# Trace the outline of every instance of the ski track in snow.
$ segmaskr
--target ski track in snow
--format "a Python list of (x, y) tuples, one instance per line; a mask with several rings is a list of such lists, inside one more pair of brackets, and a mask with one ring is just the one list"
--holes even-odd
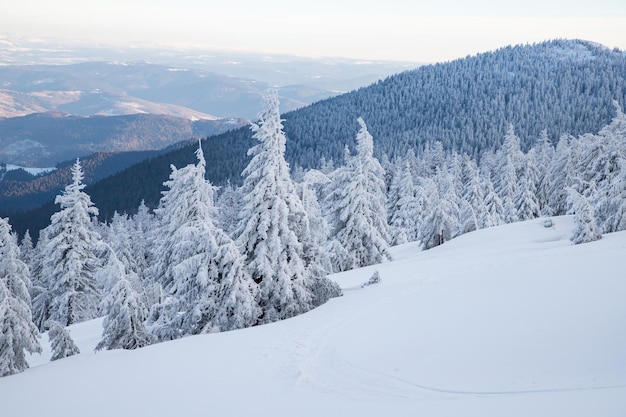
[[(462, 390), (437, 387), (415, 382), (392, 374), (371, 369), (358, 365), (346, 357), (340, 356), (329, 342), (335, 334), (345, 331), (353, 321), (358, 320), (358, 311), (347, 316), (332, 320), (315, 332), (302, 337), (296, 343), (292, 361), (295, 365), (296, 386), (309, 385), (322, 392), (340, 395), (348, 395), (355, 399), (378, 397), (413, 399), (422, 399), (429, 393), (482, 397), (524, 395), (620, 389), (626, 388), (626, 384), (602, 385), (589, 385), (574, 387), (556, 387), (533, 389), (503, 390)], [(384, 304), (387, 299), (382, 299), (376, 304)], [(357, 290), (362, 287), (356, 286), (348, 288)], [(369, 306), (374, 310), (381, 306)]]
[(626, 384), (612, 385), (603, 385), (575, 387), (548, 388), (540, 389), (518, 390), (484, 391), (477, 391), (457, 390), (434, 387), (413, 382), (396, 376), (381, 372), (376, 371), (362, 367), (352, 363), (346, 359), (346, 363), (358, 370), (386, 378), (423, 390), (447, 394), (462, 395), (485, 396), (518, 395), (566, 392), (587, 391), (606, 390), (626, 388)]

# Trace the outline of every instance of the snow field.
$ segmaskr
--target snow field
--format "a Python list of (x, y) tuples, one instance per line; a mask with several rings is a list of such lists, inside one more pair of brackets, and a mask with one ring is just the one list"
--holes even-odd
[[(626, 416), (626, 278), (620, 263), (626, 249), (626, 232), (607, 234), (600, 241), (572, 246), (568, 239), (573, 226), (572, 217), (557, 217), (553, 228), (544, 228), (541, 219), (472, 232), (423, 253), (412, 243), (393, 248), (394, 261), (331, 276), (345, 289), (344, 296), (300, 316), (267, 325), (229, 332), (190, 337), (133, 351), (92, 351), (101, 337), (101, 319), (69, 327), (82, 354), (51, 363), (47, 337), (43, 336), (44, 354), (30, 357), (31, 368), (24, 373), (0, 379), (0, 415), (5, 416), (203, 416), (207, 415), (312, 416), (326, 415), (393, 416)], [(380, 274), (382, 283), (361, 288), (376, 269)]]

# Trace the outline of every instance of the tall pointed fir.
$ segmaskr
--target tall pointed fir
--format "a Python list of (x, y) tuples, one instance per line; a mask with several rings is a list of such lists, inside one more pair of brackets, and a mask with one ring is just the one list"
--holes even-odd
[(492, 227), (504, 224), (504, 207), (501, 200), (495, 191), (493, 184), (489, 176), (482, 176), (484, 183), (483, 183), (485, 190), (485, 197), (484, 202), (487, 209), (487, 214), (481, 227)]
[(339, 272), (382, 262), (385, 259), (391, 260), (392, 256), (389, 250), (389, 236), (387, 220), (385, 176), (384, 170), (373, 154), (373, 139), (362, 118), (358, 118), (360, 129), (356, 137), (356, 155), (346, 154), (346, 165), (337, 169), (332, 176), (331, 190), (325, 199), (331, 213), (332, 235), (344, 249), (341, 253), (335, 253), (334, 266)]
[(253, 138), (259, 142), (247, 152), (253, 157), (243, 172), (244, 181), (240, 190), (243, 201), (239, 225), (236, 232), (238, 245), (244, 254), (250, 275), (260, 286), (259, 302), (263, 312), (261, 322), (267, 323), (291, 317), (307, 311), (313, 307), (311, 289), (312, 274), (304, 258), (304, 248), (299, 236), (304, 232), (303, 223), (304, 209), (289, 172), (289, 167), (284, 158), (286, 139), (279, 111), (279, 102), (275, 93), (268, 93), (265, 98), (266, 102), (266, 110), (259, 115), (260, 121), (256, 124), (252, 124)]
[(537, 169), (532, 158), (528, 158), (526, 164), (524, 164), (520, 171), (518, 189), (514, 200), (517, 216), (520, 221), (533, 219), (539, 217), (541, 214), (540, 206), (536, 194), (536, 186), (538, 174)]
[(147, 304), (149, 307), (162, 301), (162, 289), (159, 283), (148, 279), (149, 266), (155, 261), (151, 257), (151, 249), (157, 227), (156, 226), (155, 216), (151, 214), (143, 199), (137, 210), (136, 214), (132, 216), (132, 228), (133, 238), (130, 243), (133, 249), (134, 257), (137, 267), (137, 273), (143, 286), (147, 300)]
[[(463, 200), (469, 203), (476, 220), (475, 225), (477, 229), (493, 226), (491, 220), (485, 192), (486, 184), (483, 183), (480, 171), (474, 162), (466, 164), (467, 174), (463, 196)], [(466, 206), (464, 211), (466, 214), (470, 214)], [(489, 197), (493, 199), (493, 195)], [(463, 227), (463, 229), (467, 229), (467, 227)], [(459, 222), (464, 224), (464, 221)]]
[(242, 257), (234, 243), (215, 223), (214, 193), (216, 188), (205, 179), (206, 164), (201, 146), (196, 153), (198, 164), (178, 169), (172, 166), (170, 180), (164, 183), (169, 189), (164, 191), (159, 207), (156, 211), (159, 222), (159, 230), (153, 258), (160, 260), (152, 272), (162, 284), (167, 297), (152, 308), (149, 319), (149, 326), (160, 340), (173, 339), (187, 335), (236, 329), (250, 326), (256, 323), (259, 311), (255, 298), (256, 286), (245, 270)]
[(6, 218), (0, 218), (0, 377), (18, 373), (28, 368), (25, 352), (40, 353), (41, 349), (38, 339), (39, 333), (32, 320), (31, 301), (28, 289), (30, 285), (29, 269), (19, 258), (19, 249), (15, 237), (11, 232), (11, 227)]
[(570, 145), (573, 138), (567, 135), (563, 135), (558, 142), (552, 162), (549, 167), (548, 174), (549, 183), (547, 185), (547, 190), (548, 204), (554, 215), (562, 215), (566, 213), (568, 209), (568, 193), (567, 188), (573, 185), (573, 178), (575, 177), (572, 150)]
[(98, 211), (87, 194), (82, 191), (86, 185), (82, 183), (83, 175), (82, 168), (78, 159), (71, 169), (72, 181), (61, 194), (56, 197), (55, 201), (62, 209), (51, 216), (51, 224), (41, 232), (45, 236), (39, 241), (42, 246), (39, 252), (41, 266), (38, 281), (46, 283), (49, 303), (48, 317), (41, 317), (41, 319), (52, 318), (64, 326), (94, 318), (97, 314), (100, 297), (100, 292), (94, 277), (100, 263), (95, 251), (100, 245), (100, 235), (92, 229), (91, 216), (96, 216)]
[(327, 176), (318, 170), (310, 170), (302, 175), (302, 181), (296, 185), (304, 210), (304, 215), (300, 216), (301, 226), (297, 228), (297, 234), (303, 245), (303, 258), (310, 273), (309, 287), (312, 294), (312, 306), (317, 307), (330, 299), (342, 295), (341, 290), (337, 283), (327, 278), (327, 274), (332, 272), (332, 266), (326, 244), (330, 231), (327, 221), (324, 216), (314, 187), (319, 187), (331, 181)]
[[(125, 214), (121, 215), (115, 212), (111, 221), (108, 227), (108, 242), (111, 253), (108, 254), (109, 262), (121, 262), (124, 268), (123, 275), (131, 286), (139, 304), (143, 310), (147, 311), (149, 308), (148, 296), (144, 286), (143, 272), (147, 265), (145, 259), (143, 244), (143, 236), (140, 230), (137, 229), (136, 223)], [(117, 277), (122, 275), (116, 274), (115, 281), (107, 288), (110, 289), (117, 283)]]
[(528, 156), (533, 160), (538, 173), (536, 185), (536, 194), (542, 215), (552, 215), (553, 211), (549, 204), (549, 195), (548, 191), (551, 186), (550, 182), (549, 169), (555, 154), (555, 149), (552, 145), (545, 129), (541, 133), (538, 141), (531, 151), (529, 151)]
[(399, 244), (416, 241), (418, 238), (418, 232), (423, 214), (423, 208), (420, 203), (417, 193), (410, 167), (409, 161), (406, 161), (403, 169), (397, 173), (393, 178), (401, 178), (395, 181), (395, 189), (398, 196), (395, 202), (391, 207), (392, 212), (389, 223), (391, 231), (393, 244)]
[(34, 250), (34, 246), (32, 240), (29, 230), (26, 230), (24, 235), (19, 246), (20, 250), (20, 259), (30, 268), (31, 267)]
[(519, 219), (515, 202), (519, 187), (519, 173), (525, 162), (525, 157), (521, 150), (520, 144), (520, 140), (515, 133), (512, 125), (509, 125), (501, 149), (497, 152), (496, 156), (499, 167), (499, 171), (494, 181), (495, 189), (502, 201), (504, 209), (504, 219), (505, 223), (510, 223), (518, 221)]

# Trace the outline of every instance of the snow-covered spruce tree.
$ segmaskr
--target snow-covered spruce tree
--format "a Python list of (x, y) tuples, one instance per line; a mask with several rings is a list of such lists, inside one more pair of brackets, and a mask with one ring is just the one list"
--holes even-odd
[[(473, 162), (466, 165), (467, 174), (462, 199), (467, 202), (470, 206), (474, 215), (476, 229), (479, 229), (492, 226), (489, 210), (487, 206), (487, 201), (484, 190), (485, 188), (485, 184), (483, 184), (479, 168)], [(470, 214), (467, 208), (460, 207), (461, 209), (461, 213)], [(460, 221), (461, 224), (466, 223), (462, 218)], [(464, 226), (462, 229), (466, 229)]]
[(453, 233), (458, 230), (458, 219), (450, 216), (454, 211), (449, 206), (451, 202), (441, 197), (437, 184), (433, 179), (428, 178), (421, 181), (424, 188), (427, 199), (426, 212), (419, 231), (419, 240), (421, 241), (423, 249), (429, 249), (440, 245), (449, 240), (453, 237)]
[(539, 217), (541, 214), (539, 203), (536, 194), (537, 170), (532, 159), (528, 157), (526, 164), (520, 169), (519, 183), (514, 202), (518, 218), (520, 221), (533, 219)]
[(495, 191), (491, 180), (487, 175), (481, 178), (483, 178), (485, 190), (485, 197), (484, 202), (487, 209), (487, 216), (482, 221), (482, 227), (492, 227), (504, 224), (504, 208), (501, 200)]
[(460, 198), (457, 192), (459, 188), (457, 185), (457, 174), (444, 168), (441, 170), (438, 169), (434, 179), (437, 185), (440, 200), (447, 219), (447, 226), (444, 232), (445, 239), (446, 241), (457, 236), (457, 233), (459, 229), (460, 211)]
[(593, 211), (593, 208), (589, 203), (586, 198), (573, 188), (568, 188), (568, 202), (574, 212), (574, 222), (575, 226), (570, 239), (573, 244), (577, 244), (590, 242), (601, 239), (602, 235), (596, 223)]
[(92, 229), (91, 216), (96, 216), (98, 211), (87, 194), (82, 191), (86, 186), (82, 183), (83, 175), (82, 168), (78, 159), (71, 169), (72, 181), (61, 194), (56, 197), (55, 203), (60, 205), (61, 210), (51, 216), (51, 223), (43, 232), (46, 236), (41, 242), (43, 246), (40, 251), (42, 264), (41, 273), (48, 285), (49, 299), (49, 317), (65, 326), (93, 318), (96, 316), (100, 299), (100, 292), (93, 277), (101, 262), (94, 252), (99, 245), (100, 239), (99, 234)]
[(549, 204), (549, 190), (551, 186), (550, 181), (549, 168), (555, 154), (555, 149), (552, 145), (545, 129), (541, 133), (538, 141), (531, 151), (526, 155), (533, 160), (538, 173), (535, 186), (537, 199), (542, 213), (544, 215), (552, 215), (553, 211)]
[(136, 214), (132, 216), (132, 229), (133, 237), (131, 241), (132, 250), (137, 268), (136, 272), (141, 282), (147, 298), (147, 305), (149, 307), (162, 301), (162, 289), (160, 283), (154, 281), (149, 279), (148, 273), (150, 266), (153, 262), (151, 249), (152, 245), (155, 240), (156, 227), (157, 223), (154, 216), (142, 200), (137, 210)]
[(398, 202), (401, 196), (401, 190), (403, 181), (404, 169), (405, 165), (409, 162), (397, 157), (393, 162), (389, 161), (387, 165), (383, 166), (387, 175), (391, 175), (388, 181), (386, 181), (387, 189), (386, 195), (388, 222), (390, 226), (390, 239), (392, 243), (396, 241), (395, 232), (392, 222)]
[(49, 289), (49, 277), (43, 274), (43, 269), (46, 264), (46, 260), (44, 257), (43, 249), (47, 246), (47, 231), (44, 229), (39, 232), (39, 239), (33, 251), (33, 256), (31, 262), (31, 278), (32, 284), (29, 290), (31, 298), (32, 306), (33, 321), (40, 331), (44, 331), (46, 328), (45, 322), (50, 318), (50, 313), (51, 295)]
[(564, 134), (560, 139), (556, 147), (555, 154), (548, 170), (548, 182), (547, 187), (548, 205), (552, 210), (554, 215), (562, 215), (566, 213), (568, 209), (567, 203), (568, 199), (568, 195), (567, 188), (572, 185), (572, 180), (575, 176), (574, 171), (572, 151), (570, 144), (573, 138)]
[(511, 158), (509, 156), (503, 167), (499, 179), (496, 190), (502, 201), (504, 212), (504, 223), (510, 223), (517, 222), (519, 219), (515, 202), (515, 198), (518, 193), (518, 179), (515, 166)]
[(337, 258), (337, 252), (330, 255), (335, 257), (333, 263), (339, 272), (382, 262), (384, 258), (391, 260), (392, 256), (389, 250), (389, 238), (386, 207), (386, 189), (384, 179), (384, 170), (373, 154), (373, 139), (362, 118), (358, 118), (360, 129), (356, 137), (356, 155), (346, 155), (346, 165), (333, 172), (330, 191), (327, 195), (326, 200), (331, 217), (332, 229), (331, 236), (335, 238), (344, 249), (342, 258)]
[(219, 195), (217, 204), (219, 219), (219, 225), (229, 236), (233, 236), (239, 220), (239, 215), (241, 207), (241, 199), (237, 189), (229, 181), (223, 188)]
[(603, 222), (603, 231), (607, 233), (626, 230), (626, 158), (621, 158), (619, 165), (620, 167), (613, 180), (606, 190), (603, 191), (601, 199), (594, 209), (596, 213), (600, 211)]
[(53, 354), (50, 361), (53, 361), (75, 355), (81, 352), (72, 339), (68, 331), (59, 323), (53, 320), (49, 320), (46, 325), (49, 327), (48, 336)]
[(148, 325), (154, 334), (161, 340), (173, 339), (187, 335), (244, 328), (255, 324), (260, 313), (255, 298), (257, 288), (243, 266), (243, 259), (232, 240), (215, 223), (214, 193), (216, 188), (204, 178), (206, 166), (202, 148), (197, 149), (198, 164), (178, 169), (172, 166), (170, 180), (164, 183), (169, 189), (164, 191), (159, 207), (156, 212), (160, 224), (156, 248), (153, 258), (160, 260), (155, 271), (165, 290), (165, 299), (151, 309)]
[(423, 214), (423, 210), (419, 200), (408, 160), (404, 165), (404, 169), (401, 172), (400, 179), (395, 186), (397, 190), (398, 197), (395, 203), (391, 208), (393, 213), (390, 217), (389, 223), (391, 231), (393, 244), (399, 244), (416, 241), (418, 237), (418, 232)]
[(328, 224), (322, 212), (314, 186), (320, 186), (329, 182), (329, 177), (317, 170), (310, 170), (302, 175), (302, 181), (296, 185), (304, 210), (304, 215), (298, 216), (302, 224), (295, 229), (303, 246), (303, 259), (310, 273), (309, 288), (312, 294), (312, 306), (316, 307), (325, 303), (331, 298), (343, 295), (337, 283), (327, 278), (327, 274), (332, 272), (332, 266), (327, 247), (328, 237), (330, 232)]
[(459, 235), (477, 230), (479, 227), (477, 217), (475, 212), (471, 205), (465, 200), (462, 200), (459, 209), (459, 213), (458, 230), (456, 234)]
[(253, 136), (259, 143), (251, 148), (247, 153), (253, 157), (243, 172), (244, 181), (240, 190), (243, 201), (239, 225), (236, 232), (238, 245), (243, 253), (250, 274), (260, 288), (259, 303), (263, 312), (261, 323), (267, 323), (291, 317), (307, 311), (313, 307), (311, 289), (312, 274), (305, 260), (303, 243), (299, 239), (300, 233), (304, 232), (303, 222), (304, 210), (295, 186), (289, 174), (289, 167), (284, 158), (286, 139), (279, 111), (279, 102), (276, 94), (269, 93), (266, 97), (266, 110), (259, 115), (260, 123), (251, 125)]
[[(124, 268), (124, 275), (132, 288), (142, 309), (146, 311), (149, 309), (149, 303), (142, 279), (143, 270), (146, 266), (146, 261), (142, 252), (141, 242), (136, 242), (143, 238), (141, 230), (137, 230), (135, 222), (129, 219), (127, 215), (121, 215), (115, 212), (111, 221), (108, 227), (108, 241), (109, 249), (112, 253), (107, 254), (109, 259), (121, 262)], [(111, 289), (117, 282), (117, 276), (110, 286), (106, 289)]]
[(579, 154), (577, 171), (589, 184), (593, 192), (588, 198), (593, 207), (597, 222), (603, 233), (609, 233), (624, 229), (624, 198), (626, 159), (626, 117), (619, 106), (615, 103), (617, 113), (610, 124), (602, 128), (598, 135), (585, 135), (577, 141), (579, 150), (575, 153)]
[(20, 250), (20, 259), (31, 269), (32, 260), (34, 252), (34, 247), (31, 236), (29, 230), (26, 230), (24, 235), (19, 246)]
[(141, 306), (135, 290), (125, 276), (124, 266), (119, 262), (118, 272), (121, 274), (110, 292), (103, 301), (103, 309), (106, 313), (103, 323), (103, 331), (102, 340), (96, 345), (96, 350), (107, 349), (135, 349), (150, 345), (157, 339), (145, 329), (144, 323), (146, 316), (145, 308)]
[(25, 355), (25, 350), (31, 353), (42, 352), (38, 339), (39, 333), (32, 320), (30, 296), (28, 290), (30, 280), (28, 267), (19, 258), (19, 249), (15, 237), (11, 232), (11, 227), (6, 218), (0, 218), (0, 377), (10, 375), (24, 371), (28, 366)]
[(522, 167), (525, 163), (525, 157), (520, 148), (520, 140), (515, 133), (512, 125), (509, 125), (503, 144), (500, 150), (495, 154), (499, 165), (499, 171), (494, 181), (495, 188), (502, 202), (504, 209), (504, 219), (505, 223), (511, 223), (519, 220), (515, 200), (518, 193), (519, 174)]

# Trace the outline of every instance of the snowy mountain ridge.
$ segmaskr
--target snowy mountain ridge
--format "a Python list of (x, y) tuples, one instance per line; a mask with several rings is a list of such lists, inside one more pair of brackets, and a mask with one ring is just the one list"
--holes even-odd
[[(553, 218), (553, 227), (544, 227), (544, 218), (471, 232), (423, 253), (416, 242), (392, 248), (395, 260), (330, 276), (345, 289), (345, 295), (297, 317), (275, 323), (229, 332), (189, 337), (132, 351), (115, 350), (92, 353), (103, 332), (100, 319), (69, 327), (82, 354), (49, 363), (50, 350), (43, 336), (44, 353), (30, 357), (31, 370), (0, 379), (0, 399), (3, 415), (28, 417), (41, 415), (92, 416), (250, 415), (297, 416), (339, 415), (450, 416), (623, 416), (626, 411), (626, 337), (623, 324), (626, 311), (623, 296), (626, 286), (620, 262), (626, 243), (626, 232), (605, 234), (600, 241), (576, 246), (568, 241), (573, 225), (571, 216)], [(376, 269), (382, 282), (357, 290), (349, 290), (367, 281)], [(36, 394), (38, 401), (25, 401)]]

